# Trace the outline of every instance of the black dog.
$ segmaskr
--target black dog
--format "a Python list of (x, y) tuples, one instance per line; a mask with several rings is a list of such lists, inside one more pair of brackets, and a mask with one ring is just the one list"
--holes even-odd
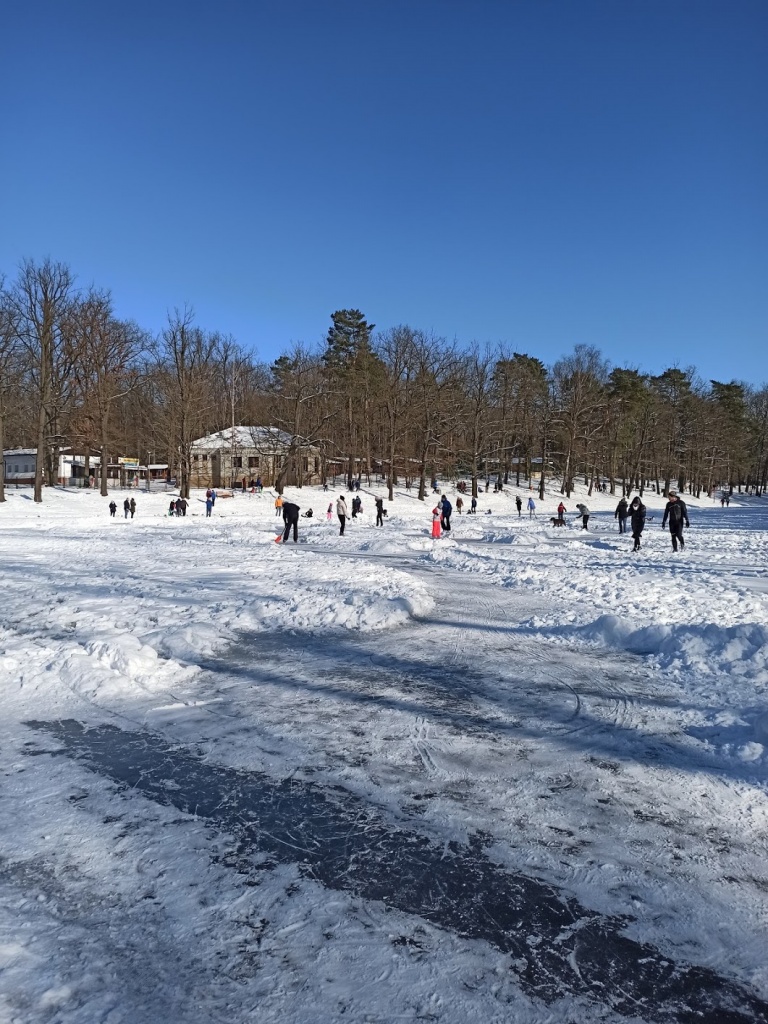
[(552, 526), (561, 527), (565, 526), (565, 520), (558, 517), (551, 517), (550, 521)]

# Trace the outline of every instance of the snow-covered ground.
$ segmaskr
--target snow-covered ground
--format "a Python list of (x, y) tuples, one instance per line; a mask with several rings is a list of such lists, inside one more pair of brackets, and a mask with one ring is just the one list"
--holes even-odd
[(300, 521), (300, 544), (277, 545), (273, 495), (220, 497), (210, 519), (197, 493), (185, 518), (167, 517), (169, 495), (138, 493), (135, 519), (109, 518), (108, 501), (91, 492), (51, 490), (37, 506), (28, 490), (10, 490), (0, 510), (0, 679), (3, 713), (0, 717), (0, 1024), (156, 1024), (440, 1021), (444, 1024), (623, 1021), (763, 1021), (768, 1013), (768, 500), (734, 496), (730, 506), (690, 500), (686, 550), (675, 555), (661, 521), (664, 499), (645, 493), (650, 517), (639, 554), (617, 530), (609, 494), (586, 498), (593, 514), (584, 532), (571, 497), (565, 530), (549, 524), (561, 495), (551, 491), (533, 518), (514, 510), (515, 489), (481, 496), (477, 517), (453, 514), (451, 535), (431, 540), (431, 506), (398, 489), (383, 528), (374, 527), (373, 492), (362, 490), (364, 512), (341, 537), (324, 512), (337, 493), (305, 488), (287, 495), (316, 515)]

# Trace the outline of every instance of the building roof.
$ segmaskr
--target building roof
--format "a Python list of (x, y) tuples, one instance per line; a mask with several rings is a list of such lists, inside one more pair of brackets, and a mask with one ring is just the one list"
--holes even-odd
[(36, 448), (20, 448), (16, 449), (3, 450), (3, 457), (14, 456), (36, 456), (37, 452)]
[(245, 426), (241, 425), (219, 431), (196, 440), (192, 442), (192, 448), (214, 450), (231, 448), (233, 441), (236, 448), (254, 448), (258, 449), (288, 446), (292, 441), (291, 435), (274, 427)]

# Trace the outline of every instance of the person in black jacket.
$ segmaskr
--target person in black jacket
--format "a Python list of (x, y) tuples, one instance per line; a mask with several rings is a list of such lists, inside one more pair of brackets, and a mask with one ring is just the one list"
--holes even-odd
[(633, 552), (639, 550), (641, 546), (640, 538), (644, 528), (646, 516), (646, 508), (639, 497), (637, 495), (632, 501), (629, 507), (632, 535), (634, 542)]
[(683, 523), (688, 529), (690, 525), (685, 504), (679, 497), (676, 491), (671, 490), (667, 493), (669, 499), (664, 512), (662, 523), (662, 529), (666, 526), (668, 519), (673, 551), (677, 551), (679, 541), (680, 549), (684, 550)]
[(622, 497), (615, 511), (615, 518), (618, 519), (619, 529), (620, 533), (626, 533), (626, 521), (629, 511), (628, 504), (625, 497)]
[(384, 503), (384, 499), (380, 497), (375, 498), (376, 516), (376, 526), (383, 526)]
[(300, 507), (294, 503), (289, 501), (284, 501), (282, 507), (282, 514), (285, 525), (285, 527), (282, 539), (283, 543), (287, 543), (291, 529), (293, 527), (293, 537), (294, 543), (297, 543), (298, 537), (298, 520), (300, 512)]

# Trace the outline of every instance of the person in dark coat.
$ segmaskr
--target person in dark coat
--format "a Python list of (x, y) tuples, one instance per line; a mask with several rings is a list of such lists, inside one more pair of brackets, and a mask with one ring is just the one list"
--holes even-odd
[(470, 511), (471, 514), (476, 514), (477, 504), (477, 498), (473, 496), (471, 500)]
[(176, 513), (176, 503), (175, 499), (171, 499), (169, 506), (169, 510), (168, 515), (173, 517)]
[(113, 499), (109, 505), (110, 516), (113, 517), (116, 515), (117, 506)]
[(185, 498), (181, 497), (177, 502), (177, 509), (180, 513), (182, 517), (186, 517), (187, 504), (188, 504)]
[(132, 497), (129, 504), (130, 511), (130, 515), (131, 519), (134, 517), (136, 509), (136, 500)]
[(619, 530), (620, 533), (626, 533), (626, 520), (628, 516), (629, 507), (625, 497), (622, 497), (619, 502), (615, 512), (614, 518), (618, 520)]
[(298, 540), (298, 521), (300, 513), (300, 507), (294, 503), (289, 501), (284, 501), (282, 507), (282, 514), (285, 525), (285, 527), (282, 539), (283, 543), (287, 543), (291, 529), (293, 527), (293, 539), (296, 544)]
[(644, 528), (646, 516), (646, 508), (639, 497), (637, 495), (632, 501), (629, 507), (630, 521), (632, 536), (634, 542), (633, 551), (639, 550), (641, 546), (641, 535)]
[(125, 519), (127, 519), (129, 515), (130, 511), (130, 502), (128, 498), (126, 498), (123, 503), (124, 515)]
[(515, 502), (518, 514), (518, 517), (521, 517), (522, 503), (522, 498), (518, 495), (515, 500)]
[(688, 529), (690, 525), (685, 504), (679, 497), (676, 491), (671, 490), (667, 493), (669, 499), (664, 512), (662, 523), (662, 529), (669, 523), (673, 551), (677, 551), (679, 542), (680, 550), (684, 550), (683, 523)]
[(376, 526), (383, 526), (384, 503), (384, 499), (380, 497), (375, 498), (376, 516)]
[(452, 512), (452, 505), (445, 495), (441, 495), (440, 509), (441, 513), (441, 527), (444, 532), (451, 532), (450, 519)]

